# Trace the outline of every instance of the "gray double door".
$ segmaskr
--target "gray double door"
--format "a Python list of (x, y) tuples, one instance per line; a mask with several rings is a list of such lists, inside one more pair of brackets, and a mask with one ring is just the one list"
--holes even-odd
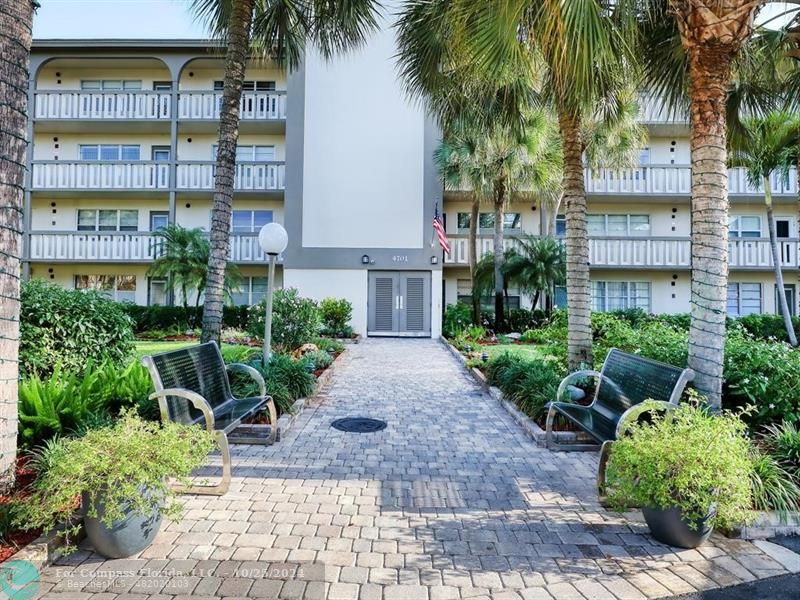
[(431, 272), (401, 271), (396, 272), (384, 271), (369, 271), (368, 320), (368, 336), (429, 337), (431, 332)]

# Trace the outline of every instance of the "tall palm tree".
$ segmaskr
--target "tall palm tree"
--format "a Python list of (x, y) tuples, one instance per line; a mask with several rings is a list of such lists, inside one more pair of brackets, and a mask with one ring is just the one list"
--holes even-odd
[(377, 0), (208, 0), (191, 0), (192, 9), (202, 19), (206, 21), (213, 36), (226, 45), (224, 82), (216, 160), (214, 201), (211, 216), (210, 254), (208, 264), (208, 283), (205, 295), (202, 341), (219, 340), (222, 324), (225, 272), (230, 249), (230, 236), (236, 153), (239, 131), (239, 109), (247, 60), (253, 55), (280, 61), (290, 69), (298, 68), (306, 44), (311, 43), (326, 57), (360, 44), (377, 25)]
[[(508, 109), (508, 122), (519, 125), (523, 106), (533, 98), (520, 86), (515, 86), (508, 76), (521, 73), (529, 75), (519, 79), (540, 81), (538, 101), (548, 101), (557, 115), (563, 155), (563, 200), (566, 205), (567, 225), (567, 279), (569, 324), (568, 357), (571, 369), (592, 362), (591, 301), (584, 179), (582, 127), (586, 119), (600, 112), (612, 117), (619, 104), (608, 100), (626, 77), (630, 79), (628, 66), (634, 62), (608, 3), (601, 0), (564, 1), (560, 0), (487, 0), (480, 2), (469, 0), (408, 0), (404, 17), (400, 23), (400, 50), (401, 70), (412, 92), (433, 98), (430, 104), (443, 110), (451, 109), (450, 95), (437, 92), (442, 88), (441, 67), (453, 64), (458, 71), (467, 71), (480, 86), (499, 73), (497, 93), (486, 95)], [(449, 60), (465, 56), (466, 60)]]
[[(522, 133), (510, 126), (496, 122), (482, 127), (474, 123), (445, 139), (435, 155), (445, 178), (452, 185), (467, 187), (473, 195), (470, 243), (471, 253), (477, 258), (477, 208), (483, 200), (490, 202), (494, 213), (494, 231), (493, 236), (495, 329), (503, 331), (505, 323), (503, 257), (505, 249), (504, 210), (515, 197), (549, 198), (560, 195), (561, 156), (555, 124), (545, 111), (533, 111), (525, 117)], [(471, 274), (474, 280), (476, 259), (471, 257)], [(473, 292), (473, 304), (478, 295)]]
[(2, 59), (0, 63), (0, 295), (3, 299), (0, 303), (0, 415), (0, 491), (6, 491), (13, 486), (15, 473), (17, 426), (19, 329), (23, 193), (25, 183), (27, 142), (27, 95), (33, 14), (39, 3), (32, 0), (0, 0), (0, 55)]
[(740, 135), (729, 137), (730, 146), (729, 161), (730, 166), (746, 168), (747, 178), (753, 186), (763, 186), (772, 258), (776, 282), (779, 307), (791, 346), (797, 346), (797, 341), (784, 289), (781, 261), (781, 255), (778, 244), (771, 189), (770, 176), (776, 172), (784, 179), (788, 177), (790, 168), (796, 163), (800, 136), (800, 120), (789, 112), (774, 111), (762, 118), (758, 117), (743, 120), (744, 128)]
[[(173, 224), (154, 232), (153, 236), (158, 239), (159, 255), (148, 270), (148, 276), (153, 277), (165, 278), (172, 293), (179, 292), (185, 311), (189, 306), (189, 298), (193, 292), (195, 296), (195, 306), (199, 306), (200, 299), (207, 287), (210, 245), (204, 231), (198, 228), (189, 229)], [(234, 263), (226, 262), (223, 295), (224, 299), (230, 300), (233, 290), (237, 288), (241, 280), (240, 270)]]
[(516, 247), (512, 249), (506, 259), (504, 269), (506, 277), (514, 282), (522, 291), (531, 297), (532, 308), (537, 308), (541, 294), (545, 295), (545, 309), (549, 313), (552, 308), (552, 299), (555, 293), (555, 286), (564, 284), (566, 277), (566, 254), (563, 244), (551, 237), (537, 238), (530, 236), (526, 236), (518, 240)]

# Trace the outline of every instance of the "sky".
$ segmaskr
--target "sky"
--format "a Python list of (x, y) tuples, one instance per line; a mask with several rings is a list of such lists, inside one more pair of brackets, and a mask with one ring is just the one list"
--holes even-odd
[[(155, 38), (188, 38), (195, 39), (207, 37), (203, 25), (195, 21), (188, 10), (189, 0), (40, 0), (41, 6), (34, 20), (34, 37), (39, 39), (54, 38), (103, 38), (107, 39), (122, 38), (142, 39)], [(785, 11), (785, 5), (775, 2), (763, 9), (759, 21)], [(773, 24), (781, 25), (781, 20), (774, 20)]]

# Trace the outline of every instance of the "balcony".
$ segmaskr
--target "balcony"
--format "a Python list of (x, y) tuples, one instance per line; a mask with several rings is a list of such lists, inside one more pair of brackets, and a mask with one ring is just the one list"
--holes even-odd
[[(633, 169), (622, 169), (618, 170), (604, 169), (593, 171), (589, 169), (585, 170), (584, 180), (586, 192), (590, 194), (619, 195), (689, 196), (691, 192), (691, 167), (687, 165), (649, 165)], [(750, 196), (763, 197), (763, 187), (749, 185), (744, 168), (728, 169), (728, 191), (730, 196)], [(796, 172), (793, 168), (785, 180), (775, 173), (770, 178), (772, 194), (776, 196), (795, 196), (797, 192), (797, 179)]]
[[(115, 262), (136, 263), (149, 263), (160, 256), (162, 243), (149, 232), (72, 232), (32, 232), (30, 236), (30, 257), (32, 261), (47, 262), (88, 262), (111, 263)], [(259, 246), (257, 233), (250, 234), (232, 234), (231, 239), (231, 258), (232, 262), (248, 264), (266, 263), (266, 257)]]
[(659, 96), (648, 94), (642, 94), (639, 98), (639, 120), (643, 123), (649, 125), (680, 125), (686, 127), (689, 123), (688, 116), (685, 111), (670, 111)]
[(137, 91), (90, 91), (74, 90), (72, 91), (37, 91), (34, 95), (34, 119), (39, 120), (169, 120), (171, 116), (171, 92)]
[[(286, 92), (272, 91), (274, 92), (243, 92), (240, 104), (240, 120), (244, 121), (259, 120), (280, 120), (286, 118)], [(199, 91), (195, 92), (179, 92), (178, 118), (182, 120), (218, 120), (223, 96), (221, 91)]]
[[(592, 268), (687, 269), (691, 267), (691, 240), (687, 237), (594, 237), (589, 239), (589, 261)], [(729, 265), (731, 269), (772, 269), (772, 262), (769, 240), (764, 238), (741, 238), (729, 240)], [(470, 263), (467, 235), (450, 235), (451, 254), (445, 256), (444, 265), (466, 266)], [(799, 239), (781, 239), (779, 247), (783, 267), (796, 268), (800, 265), (798, 255)], [(480, 258), (493, 251), (492, 237), (481, 236), (478, 240)], [(505, 237), (505, 248), (516, 246), (516, 237)]]
[(135, 161), (128, 162), (112, 161), (107, 162), (91, 161), (34, 161), (32, 167), (32, 189), (39, 190), (64, 191), (69, 190), (94, 191), (117, 190), (169, 190), (169, 163), (163, 162)]
[[(241, 163), (236, 165), (234, 188), (239, 191), (251, 191), (258, 192), (279, 191), (284, 189), (285, 163), (276, 161), (261, 163)], [(214, 174), (215, 164), (211, 162), (183, 162), (178, 164), (177, 173), (177, 189), (183, 191), (214, 191)]]

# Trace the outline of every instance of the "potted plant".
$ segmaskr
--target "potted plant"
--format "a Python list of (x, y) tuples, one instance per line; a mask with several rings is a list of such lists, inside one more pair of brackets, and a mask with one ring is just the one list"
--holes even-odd
[(607, 470), (608, 502), (619, 510), (640, 506), (653, 537), (669, 545), (690, 548), (697, 547), (707, 539), (715, 526), (728, 527), (747, 522), (751, 516), (752, 498), (751, 484), (752, 462), (750, 456), (751, 444), (746, 435), (746, 427), (738, 414), (726, 412), (717, 415), (710, 413), (695, 395), (691, 400), (669, 411), (654, 410), (649, 421), (632, 424), (612, 447)]
[(18, 521), (23, 528), (50, 530), (63, 524), (67, 552), (75, 548), (70, 543), (78, 531), (82, 517), (87, 537), (98, 553), (110, 558), (120, 558), (133, 555), (151, 544), (159, 529), (162, 517), (176, 519), (183, 509), (167, 479), (172, 477), (180, 484), (187, 484), (189, 475), (203, 464), (214, 446), (213, 436), (201, 427), (146, 421), (137, 416), (134, 411), (125, 411), (113, 426), (91, 430), (82, 437), (54, 439), (37, 453), (34, 462), (39, 475), (32, 487), (31, 495), (23, 501)]

